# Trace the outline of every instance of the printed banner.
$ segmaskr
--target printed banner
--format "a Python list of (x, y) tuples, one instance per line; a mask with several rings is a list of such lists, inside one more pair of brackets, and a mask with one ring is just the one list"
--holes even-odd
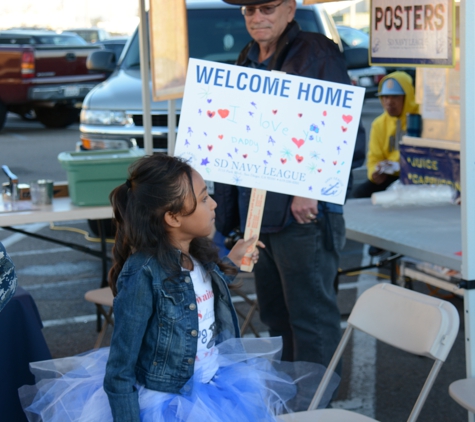
[(453, 67), (455, 63), (454, 56), (455, 47), (454, 0), (395, 0), (391, 2), (384, 0), (371, 0), (370, 32), (371, 40), (370, 61), (371, 65), (387, 65), (434, 66)]
[(260, 189), (343, 204), (350, 172), (353, 153), (364, 97), (364, 88), (296, 76), (283, 73), (252, 69), (194, 59), (190, 59), (189, 63), (176, 146), (175, 155), (185, 158), (206, 180)]
[(417, 147), (400, 144), (400, 179), (403, 184), (443, 184), (450, 185), (460, 193), (460, 152), (436, 148)]

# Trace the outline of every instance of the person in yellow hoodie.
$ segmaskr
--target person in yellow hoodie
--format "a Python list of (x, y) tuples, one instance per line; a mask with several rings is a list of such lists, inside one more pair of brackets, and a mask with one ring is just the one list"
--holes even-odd
[(353, 197), (358, 198), (370, 197), (372, 193), (384, 190), (399, 177), (399, 143), (406, 131), (406, 114), (419, 114), (419, 107), (415, 101), (415, 93), (412, 78), (409, 74), (401, 71), (396, 71), (385, 76), (380, 82), (377, 94), (385, 111), (373, 121), (370, 134), (369, 147), (367, 157), (367, 170), (368, 180), (355, 188), (353, 192)]

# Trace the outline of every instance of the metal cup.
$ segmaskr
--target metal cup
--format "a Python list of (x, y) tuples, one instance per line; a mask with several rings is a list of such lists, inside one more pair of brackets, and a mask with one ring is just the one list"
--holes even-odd
[(54, 182), (51, 180), (40, 179), (40, 180), (30, 182), (30, 192), (31, 200), (33, 205), (48, 205), (52, 203), (53, 193), (53, 188)]

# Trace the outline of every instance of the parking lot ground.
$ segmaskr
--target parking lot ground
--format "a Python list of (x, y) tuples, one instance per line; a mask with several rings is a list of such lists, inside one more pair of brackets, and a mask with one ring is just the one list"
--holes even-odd
[[(16, 266), (20, 285), (31, 293), (38, 307), (44, 325), (43, 332), (53, 357), (71, 356), (92, 349), (97, 336), (95, 306), (84, 300), (85, 292), (100, 287), (101, 271), (101, 261), (95, 257), (47, 242), (0, 230), (0, 241), (4, 242)], [(376, 342), (364, 334), (357, 333), (353, 338), (343, 360), (342, 382), (333, 406), (354, 410), (385, 421), (401, 421), (407, 418), (431, 364), (429, 359), (410, 355)], [(467, 413), (448, 396), (448, 387), (451, 382), (465, 376), (463, 317), (459, 335), (422, 412), (419, 421), (446, 421), (451, 422), (467, 420)], [(377, 282), (388, 282), (388, 269), (368, 270), (358, 275), (341, 277), (338, 299), (342, 317), (342, 329), (359, 293)], [(48, 225), (28, 227), (48, 236), (53, 235), (61, 239), (91, 247), (91, 242), (86, 241), (82, 235), (69, 231), (69, 227), (89, 231), (87, 221), (76, 221), (57, 224), (65, 230), (52, 232)], [(348, 241), (343, 252), (341, 263), (342, 268), (354, 267), (368, 261), (367, 247), (356, 242)], [(445, 292), (431, 292), (427, 286), (421, 283), (414, 283), (414, 288), (420, 292), (442, 295), (456, 306), (462, 317), (463, 299), (448, 296)], [(255, 293), (253, 274), (241, 274), (242, 290), (252, 298)], [(258, 332), (263, 336), (267, 335), (267, 329), (255, 312), (252, 322)], [(235, 295), (235, 307), (247, 315), (249, 306)], [(102, 346), (109, 346), (112, 329), (109, 329)], [(249, 329), (244, 335), (253, 335)]]

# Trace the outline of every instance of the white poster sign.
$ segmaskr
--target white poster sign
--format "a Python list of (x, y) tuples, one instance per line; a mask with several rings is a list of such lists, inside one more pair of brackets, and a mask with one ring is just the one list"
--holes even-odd
[(353, 153), (364, 97), (364, 89), (356, 86), (333, 83), (276, 72), (271, 72), (200, 60), (190, 59), (176, 145), (175, 155), (185, 158), (207, 180), (260, 189), (343, 204), (350, 172)]
[(454, 19), (454, 0), (396, 0), (389, 2), (385, 0), (371, 0), (371, 28), (370, 33), (371, 39), (370, 60), (371, 64), (378, 65), (442, 66), (449, 67), (454, 65), (455, 30)]

